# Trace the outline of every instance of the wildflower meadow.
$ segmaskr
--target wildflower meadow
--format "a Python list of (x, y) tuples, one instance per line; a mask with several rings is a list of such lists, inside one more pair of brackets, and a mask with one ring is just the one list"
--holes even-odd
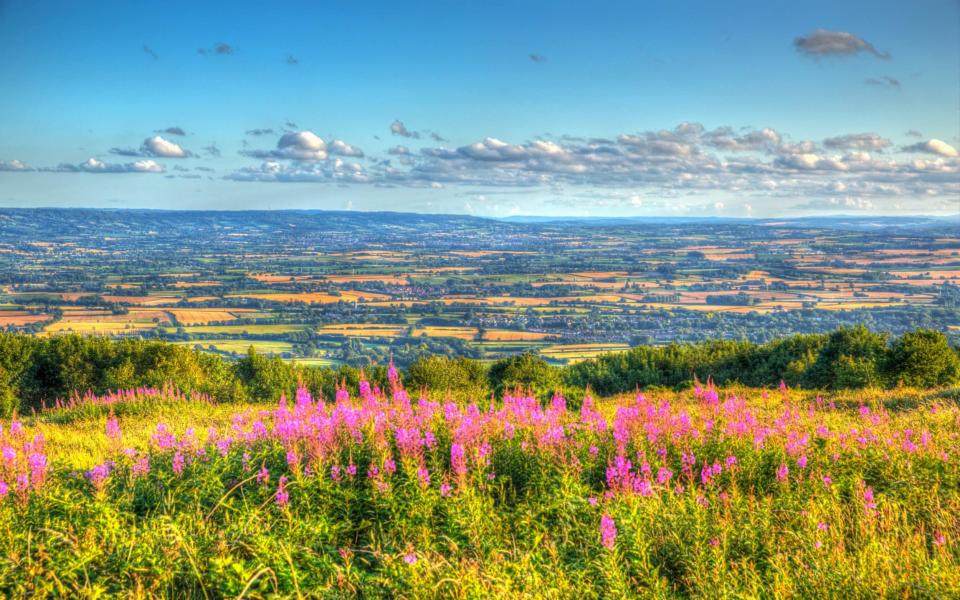
[(856, 597), (942, 598), (960, 595), (960, 416), (955, 395), (872, 392), (822, 397), (802, 390), (695, 387), (685, 392), (642, 393), (569, 403), (560, 394), (545, 403), (519, 390), (471, 404), (404, 388), (394, 368), (386, 390), (361, 380), (358, 389), (338, 388), (334, 399), (314, 398), (304, 389), (276, 404), (219, 405), (207, 398), (164, 389), (85, 396), (3, 424), (0, 436), (0, 590), (9, 597), (405, 597), (409, 598)]

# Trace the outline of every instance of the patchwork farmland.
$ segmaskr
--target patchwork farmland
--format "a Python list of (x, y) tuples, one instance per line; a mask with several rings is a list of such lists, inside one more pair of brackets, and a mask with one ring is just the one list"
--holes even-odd
[[(395, 359), (401, 366), (423, 351), (487, 360), (530, 351), (559, 366), (640, 344), (655, 345), (718, 338), (766, 341), (785, 334), (830, 331), (838, 325), (862, 323), (895, 333), (917, 327), (934, 327), (956, 340), (960, 335), (960, 241), (953, 222), (933, 219), (888, 219), (878, 223), (825, 219), (704, 223), (694, 220), (520, 223), (448, 216), (298, 212), (253, 213), (242, 218), (230, 213), (125, 213), (122, 221), (107, 214), (60, 210), (38, 212), (0, 211), (8, 226), (0, 230), (0, 327), (47, 336), (67, 333), (164, 339), (234, 358), (250, 347), (304, 364), (367, 364)], [(113, 231), (107, 238), (90, 235), (105, 228)], [(300, 235), (286, 234), (293, 223)]]

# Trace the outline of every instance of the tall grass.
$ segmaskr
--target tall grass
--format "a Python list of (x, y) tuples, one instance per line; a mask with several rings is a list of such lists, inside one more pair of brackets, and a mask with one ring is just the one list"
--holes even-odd
[[(0, 590), (11, 596), (88, 596), (122, 594), (189, 597), (281, 596), (372, 597), (948, 597), (960, 595), (960, 409), (949, 396), (878, 392), (826, 399), (789, 391), (695, 389), (688, 393), (595, 402), (589, 398), (575, 411), (559, 396), (545, 406), (523, 394), (512, 394), (490, 407), (410, 398), (392, 373), (392, 390), (379, 391), (362, 382), (356, 398), (341, 389), (330, 403), (303, 392), (276, 407), (246, 406), (205, 418), (224, 407), (200, 402), (185, 410), (199, 421), (192, 429), (158, 405), (160, 420), (147, 436), (130, 430), (145, 424), (143, 413), (50, 422), (42, 415), (3, 430), (4, 462), (0, 477), (9, 486), (0, 508)], [(38, 441), (35, 432), (52, 428), (98, 439), (97, 464), (58, 454), (49, 435)], [(40, 473), (36, 453), (51, 457)]]

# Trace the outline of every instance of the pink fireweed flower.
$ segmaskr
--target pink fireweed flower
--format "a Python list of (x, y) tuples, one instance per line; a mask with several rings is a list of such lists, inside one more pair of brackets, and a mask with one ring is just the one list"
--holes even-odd
[(110, 462), (105, 462), (95, 466), (85, 474), (86, 477), (98, 491), (102, 491), (110, 472)]
[(46, 478), (48, 463), (46, 455), (36, 452), (29, 455), (27, 459), (27, 463), (30, 470), (30, 476), (34, 487), (37, 487), (43, 484)]
[(649, 480), (645, 479), (637, 479), (634, 483), (634, 491), (641, 496), (646, 497), (650, 497), (654, 493)]
[(821, 531), (827, 531), (829, 528), (828, 524), (824, 522), (819, 522), (817, 528)]
[(417, 557), (415, 551), (410, 551), (403, 556), (403, 560), (406, 564), (410, 565), (414, 565), (417, 561)]
[(257, 475), (256, 478), (257, 483), (261, 484), (261, 485), (266, 483), (269, 481), (270, 477), (268, 469), (264, 466), (262, 466)]
[(789, 473), (789, 467), (785, 464), (781, 464), (777, 470), (776, 476), (779, 481), (786, 481), (788, 477)]
[(118, 444), (122, 436), (121, 430), (119, 426), (117, 418), (111, 414), (106, 423), (106, 435), (108, 439)]
[(295, 451), (290, 451), (286, 454), (286, 458), (288, 466), (291, 470), (296, 470), (299, 466), (300, 462), (300, 458)]
[(737, 457), (734, 455), (730, 455), (726, 458), (725, 462), (726, 466), (728, 469), (732, 467), (737, 464)]
[(9, 491), (9, 487), (7, 483), (2, 481), (0, 481), (0, 499), (4, 498), (8, 495)]
[(672, 471), (665, 467), (661, 467), (658, 471), (656, 480), (658, 484), (663, 485), (667, 485), (673, 476)]
[(278, 487), (275, 496), (277, 506), (282, 508), (288, 505), (289, 499), (289, 495), (286, 489), (286, 484), (289, 479), (285, 476), (281, 476), (278, 483)]
[(938, 546), (942, 546), (946, 544), (946, 539), (943, 533), (939, 531), (935, 531), (933, 537), (933, 543)]
[(455, 475), (459, 478), (466, 477), (467, 469), (464, 446), (456, 442), (451, 445), (451, 466)]
[(614, 519), (607, 514), (603, 514), (601, 518), (600, 528), (601, 540), (602, 545), (608, 550), (614, 550), (616, 538), (618, 533)]
[(231, 437), (223, 437), (225, 438), (218, 439), (215, 444), (220, 455), (225, 458), (229, 453), (233, 440)]
[(165, 450), (173, 447), (177, 441), (175, 436), (164, 423), (158, 423), (155, 432), (151, 438), (151, 442), (160, 450)]
[(179, 451), (177, 451), (174, 456), (172, 462), (172, 469), (175, 474), (179, 476), (183, 473), (185, 462), (184, 455)]
[(875, 501), (874, 494), (872, 487), (866, 487), (863, 492), (864, 508), (869, 512), (876, 509), (877, 505)]
[(144, 454), (134, 462), (131, 468), (131, 471), (134, 477), (144, 476), (150, 473), (150, 462), (149, 455)]
[(596, 506), (598, 505), (598, 501), (597, 497), (589, 497), (588, 500), (587, 498), (588, 502), (591, 506)]
[(384, 460), (384, 465), (383, 469), (386, 474), (391, 475), (396, 472), (396, 463), (392, 458), (388, 458)]
[(830, 475), (826, 474), (821, 477), (822, 482), (825, 487), (830, 487), (831, 484), (832, 486), (833, 481)]
[(806, 455), (801, 455), (797, 460), (797, 464), (800, 469), (805, 469), (807, 465), (808, 460)]
[(430, 485), (430, 475), (429, 470), (425, 467), (420, 467), (417, 471), (417, 475), (419, 483), (422, 487), (426, 487)]
[(362, 398), (366, 399), (372, 395), (371, 391), (371, 387), (368, 381), (361, 379), (359, 383), (359, 393)]
[(330, 472), (332, 480), (338, 482), (342, 480), (342, 471), (340, 466), (336, 464), (331, 466)]
[(442, 497), (447, 497), (451, 495), (451, 486), (445, 480), (440, 487), (440, 493)]
[(396, 384), (399, 380), (399, 376), (398, 371), (395, 366), (391, 358), (388, 369), (387, 373), (389, 382)]
[(355, 464), (351, 463), (346, 467), (346, 472), (351, 478), (355, 476), (357, 472), (357, 467)]

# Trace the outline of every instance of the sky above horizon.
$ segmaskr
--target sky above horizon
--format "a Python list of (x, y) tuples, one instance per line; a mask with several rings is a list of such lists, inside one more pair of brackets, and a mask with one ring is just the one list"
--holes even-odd
[(0, 207), (64, 206), (199, 209), (306, 208), (460, 213), (500, 217), (513, 215), (774, 217), (813, 214), (960, 214), (960, 0), (903, 0), (777, 2), (653, 1), (640, 2), (491, 1), (306, 3), (76, 2), (0, 0)]

